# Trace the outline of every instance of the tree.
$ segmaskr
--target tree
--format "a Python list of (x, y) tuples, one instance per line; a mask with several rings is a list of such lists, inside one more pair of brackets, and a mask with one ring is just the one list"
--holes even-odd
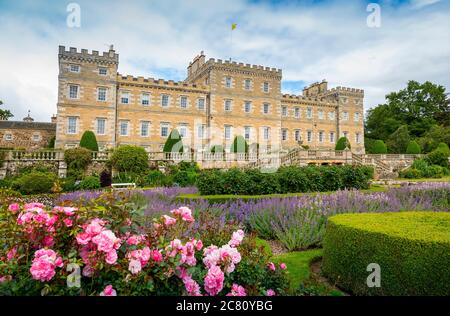
[[(8, 110), (6, 110), (0, 109), (0, 120), (8, 120), (8, 119), (13, 117), (14, 115)], [(0, 99), (0, 106), (4, 104), (3, 103)]]
[(445, 127), (442, 125), (433, 125), (430, 130), (425, 133), (423, 137), (422, 137), (417, 140), (422, 149), (423, 152), (428, 153), (432, 151), (437, 148), (440, 143), (450, 144), (450, 126)]
[(371, 152), (374, 154), (386, 154), (387, 152), (387, 147), (383, 140), (376, 140), (373, 144), (373, 146)]
[(164, 146), (163, 151), (165, 153), (183, 153), (184, 151), (181, 135), (179, 133), (177, 129), (173, 129), (170, 134)]
[(407, 147), (406, 153), (409, 154), (421, 154), (421, 148), (417, 142), (415, 141), (410, 141)]
[(409, 134), (408, 127), (407, 125), (401, 125), (395, 132), (389, 136), (387, 144), (390, 153), (399, 154), (404, 154), (411, 139)]
[(249, 147), (249, 146), (244, 137), (240, 136), (236, 136), (234, 139), (230, 149), (231, 154), (232, 153), (248, 153)]
[(406, 88), (397, 92), (392, 92), (386, 96), (386, 103), (379, 105), (375, 108), (368, 111), (366, 122), (366, 137), (376, 139), (387, 141), (389, 137), (402, 125), (407, 125), (409, 130), (410, 135), (416, 138), (422, 137), (434, 125), (441, 125), (445, 127), (450, 126), (450, 102), (445, 87), (429, 82), (421, 83), (414, 81), (409, 81)]
[(351, 145), (349, 141), (346, 137), (341, 137), (336, 144), (335, 150), (339, 151), (343, 150), (347, 149), (345, 148), (351, 149)]
[(99, 149), (95, 134), (91, 131), (85, 131), (82, 136), (80, 142), (80, 147), (88, 149), (95, 152), (99, 150)]

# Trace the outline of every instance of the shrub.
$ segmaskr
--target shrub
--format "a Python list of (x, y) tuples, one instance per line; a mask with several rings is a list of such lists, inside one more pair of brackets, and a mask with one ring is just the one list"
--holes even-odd
[[(414, 212), (404, 212), (400, 213), (368, 214), (345, 214), (329, 218), (324, 241), (323, 272), (334, 282), (342, 288), (358, 295), (392, 295), (396, 296), (409, 295), (417, 296), (424, 295), (428, 296), (439, 295), (446, 296), (450, 295), (450, 275), (448, 271), (448, 265), (450, 261), (450, 213)], [(377, 263), (381, 268), (381, 287), (369, 288), (366, 283), (368, 275), (367, 268), (370, 263)]]
[(64, 179), (62, 184), (62, 188), (64, 192), (71, 192), (75, 191), (79, 189), (79, 182), (81, 181), (77, 181), (77, 179), (72, 177), (68, 177)]
[(448, 168), (448, 164), (449, 152), (442, 148), (438, 148), (427, 155), (426, 158), (427, 162), (431, 165), (437, 165)]
[(416, 141), (410, 141), (408, 145), (406, 150), (406, 154), (421, 154), (421, 149), (419, 145)]
[(351, 144), (347, 138), (345, 137), (341, 137), (336, 144), (335, 149), (335, 150), (340, 151), (347, 149), (345, 148), (351, 149)]
[(88, 176), (81, 181), (79, 187), (83, 190), (93, 190), (101, 188), (101, 185), (99, 177), (93, 176)]
[[(236, 223), (230, 223), (213, 216), (205, 217), (206, 211), (195, 218), (189, 208), (178, 208), (166, 216), (152, 218), (153, 225), (144, 226), (142, 215), (130, 198), (117, 199), (112, 193), (98, 198), (98, 202), (105, 205), (100, 208), (82, 207), (75, 209), (68, 207), (56, 207), (52, 209), (45, 209), (44, 205), (12, 205), (11, 211), (4, 209), (0, 210), (0, 217), (8, 222), (3, 231), (0, 257), (5, 258), (8, 252), (9, 260), (1, 263), (0, 275), (5, 276), (0, 284), (0, 295), (72, 295), (105, 295), (116, 294), (122, 296), (192, 296), (202, 294), (213, 296), (224, 296), (234, 291), (245, 291), (248, 296), (262, 296), (271, 288), (278, 295), (286, 295), (288, 288), (287, 272), (281, 268), (269, 269), (269, 258), (262, 248), (256, 246), (255, 236), (246, 236)], [(67, 271), (72, 262), (82, 269), (79, 286), (69, 288)], [(41, 224), (44, 219), (46, 224)]]
[(450, 153), (450, 150), (447, 144), (445, 143), (439, 143), (436, 149), (441, 150), (443, 150), (445, 152)]
[(164, 146), (163, 151), (165, 153), (183, 153), (184, 151), (181, 135), (179, 133), (177, 129), (173, 129), (170, 134)]
[(111, 186), (112, 182), (112, 176), (110, 171), (105, 169), (100, 174), (100, 184), (102, 188), (109, 187)]
[(92, 156), (91, 151), (85, 148), (78, 147), (78, 148), (67, 149), (64, 153), (64, 158), (68, 168), (67, 172), (69, 177), (73, 177), (77, 179), (82, 179), (84, 175), (86, 169), (92, 161)]
[(0, 167), (2, 167), (6, 157), (6, 152), (0, 150)]
[(372, 152), (374, 154), (387, 154), (387, 147), (383, 140), (377, 140), (373, 143)]
[(112, 155), (111, 159), (111, 163), (114, 169), (120, 172), (129, 172), (137, 174), (141, 174), (146, 172), (149, 168), (148, 161), (148, 156), (144, 148), (138, 146), (128, 145), (124, 145), (115, 149)]
[(146, 181), (146, 185), (154, 186), (155, 187), (159, 186), (163, 186), (165, 176), (164, 173), (159, 170), (152, 170), (147, 174)]
[(411, 179), (415, 179), (422, 178), (422, 173), (418, 170), (414, 168), (409, 168), (401, 172), (400, 173), (400, 178)]
[(248, 153), (249, 150), (249, 146), (244, 137), (240, 136), (236, 136), (234, 139), (232, 144), (230, 148), (230, 152), (233, 153)]
[(56, 137), (54, 136), (50, 138), (47, 146), (50, 149), (54, 149), (55, 147), (55, 145)]
[(31, 194), (50, 193), (56, 179), (56, 175), (49, 173), (35, 172), (31, 172), (20, 177), (15, 181), (13, 185), (17, 190), (23, 194)]
[(98, 144), (97, 141), (95, 134), (91, 131), (85, 131), (82, 136), (80, 142), (80, 146), (81, 148), (85, 148), (95, 152), (99, 150)]
[(173, 182), (177, 184), (182, 187), (186, 187), (195, 185), (198, 174), (196, 173), (197, 172), (180, 170), (181, 171), (176, 172), (172, 177)]

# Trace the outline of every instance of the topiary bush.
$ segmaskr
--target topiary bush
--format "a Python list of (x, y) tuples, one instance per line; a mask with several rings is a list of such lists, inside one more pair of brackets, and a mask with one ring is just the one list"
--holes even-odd
[(165, 153), (183, 153), (184, 151), (181, 135), (179, 133), (177, 129), (173, 129), (170, 134), (164, 146), (163, 151)]
[(79, 185), (80, 189), (85, 190), (91, 190), (100, 189), (101, 187), (101, 185), (99, 177), (93, 176), (88, 176), (81, 181)]
[(351, 149), (351, 145), (349, 141), (346, 137), (341, 137), (336, 144), (335, 149), (337, 151), (341, 151), (347, 149), (345, 148)]
[(99, 149), (97, 141), (95, 134), (91, 131), (85, 131), (82, 136), (80, 142), (80, 147), (88, 149), (92, 151), (98, 151)]
[(149, 169), (148, 156), (144, 148), (139, 146), (128, 145), (124, 145), (115, 149), (112, 155), (111, 160), (111, 164), (114, 169), (120, 172), (129, 172), (137, 174), (141, 174), (146, 172)]
[(414, 154), (416, 155), (421, 154), (421, 148), (419, 144), (415, 141), (410, 141), (408, 145), (406, 150), (406, 154)]
[[(323, 245), (324, 249), (322, 270), (329, 279), (340, 287), (357, 295), (412, 296), (450, 296), (450, 213), (442, 212), (399, 212), (401, 213), (343, 214), (329, 218)], [(366, 281), (370, 274), (367, 270), (370, 263), (377, 263), (381, 268), (381, 287), (368, 287)]]
[(232, 144), (230, 148), (230, 152), (233, 153), (248, 153), (249, 149), (249, 146), (244, 137), (240, 136), (236, 136), (234, 139)]
[(55, 174), (50, 173), (36, 172), (32, 172), (24, 175), (15, 180), (13, 184), (13, 187), (23, 194), (32, 194), (51, 193), (52, 188), (57, 178)]
[(387, 154), (387, 147), (383, 140), (376, 140), (373, 144), (372, 149), (372, 153), (375, 154)]
[(79, 180), (83, 178), (86, 169), (92, 161), (92, 155), (91, 151), (85, 148), (78, 147), (78, 148), (67, 149), (64, 153), (64, 159), (67, 165), (67, 172), (68, 177), (73, 177)]
[(445, 148), (441, 147), (442, 148), (438, 148), (427, 155), (426, 158), (427, 162), (431, 165), (438, 165), (443, 167), (448, 168), (448, 165), (449, 151), (445, 150)]

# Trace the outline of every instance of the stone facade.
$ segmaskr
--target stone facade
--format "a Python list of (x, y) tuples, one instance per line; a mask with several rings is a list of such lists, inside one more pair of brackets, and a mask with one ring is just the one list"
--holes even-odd
[(261, 151), (286, 151), (306, 144), (312, 149), (333, 149), (339, 137), (347, 135), (355, 153), (364, 153), (363, 107), (364, 90), (349, 88), (328, 89), (327, 82), (323, 81), (305, 88), (302, 95), (284, 95), (281, 90), (282, 71), (278, 69), (206, 58), (203, 52), (190, 63), (187, 70), (187, 78), (181, 82), (168, 81), (160, 79), (126, 76), (118, 73), (119, 56), (112, 48), (100, 55), (96, 50), (91, 53), (84, 49), (80, 52), (75, 48), (59, 47), (59, 79), (56, 148), (76, 147), (84, 130), (93, 130), (101, 147), (106, 148), (126, 144), (136, 144), (154, 152), (160, 151), (172, 129), (177, 128), (183, 137), (184, 145), (194, 151), (207, 151), (211, 146), (222, 145), (228, 151), (235, 136), (244, 136), (250, 145), (258, 144)]
[(50, 140), (56, 136), (56, 117), (52, 118), (53, 123), (36, 122), (29, 116), (22, 121), (0, 121), (0, 148), (7, 149), (36, 150), (48, 147)]

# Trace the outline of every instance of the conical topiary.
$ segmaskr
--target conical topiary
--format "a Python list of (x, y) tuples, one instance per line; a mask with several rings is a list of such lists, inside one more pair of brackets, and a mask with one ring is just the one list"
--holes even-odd
[(98, 145), (95, 134), (91, 131), (85, 131), (82, 136), (80, 142), (80, 147), (88, 149), (92, 151), (97, 151), (99, 150)]
[(335, 150), (340, 151), (347, 149), (345, 148), (351, 149), (351, 145), (349, 141), (346, 137), (341, 137), (336, 144)]
[(170, 134), (164, 146), (163, 151), (165, 153), (183, 153), (184, 151), (182, 140), (182, 138), (177, 129), (173, 129)]
[(374, 154), (387, 154), (387, 147), (383, 140), (377, 140), (373, 143), (372, 152)]
[(243, 136), (236, 136), (234, 139), (230, 149), (231, 154), (232, 153), (248, 153), (249, 146)]

